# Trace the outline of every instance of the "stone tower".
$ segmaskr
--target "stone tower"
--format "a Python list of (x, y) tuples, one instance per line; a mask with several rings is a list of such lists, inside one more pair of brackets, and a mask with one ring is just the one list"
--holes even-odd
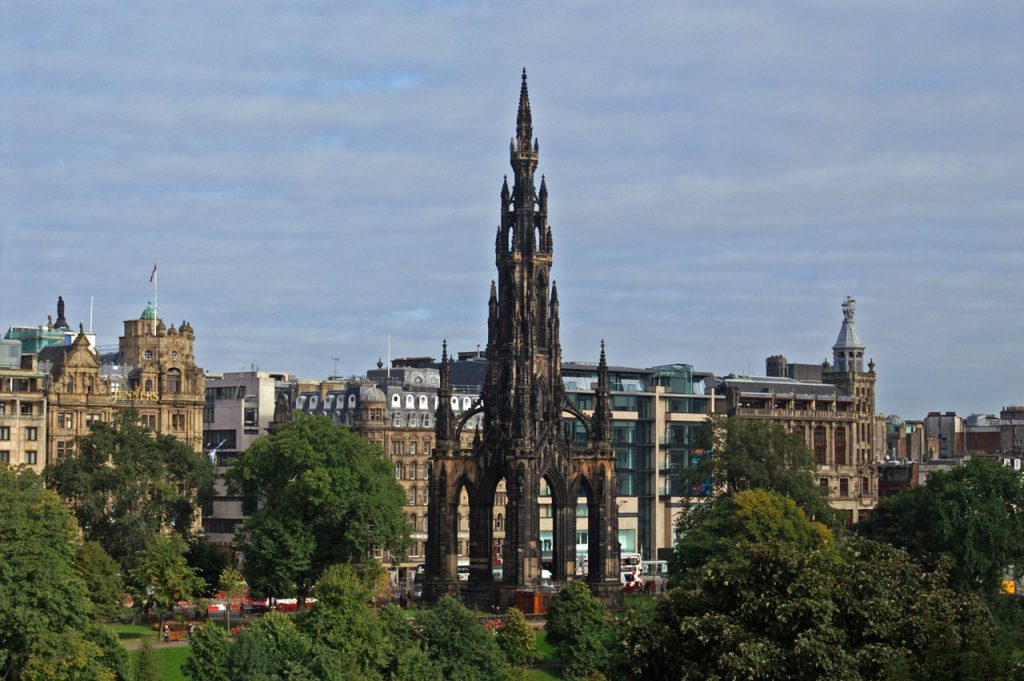
[[(451, 405), (450, 363), (446, 346), (443, 350), (430, 488), (424, 594), (430, 600), (461, 592), (465, 600), (482, 606), (514, 604), (515, 592), (540, 586), (542, 577), (538, 494), (543, 481), (551, 491), (555, 533), (551, 580), (557, 584), (575, 576), (575, 527), (578, 497), (586, 498), (589, 529), (589, 583), (595, 594), (610, 598), (619, 592), (616, 491), (614, 452), (611, 447), (610, 397), (603, 343), (593, 416), (583, 415), (566, 400), (562, 383), (557, 289), (550, 277), (553, 254), (546, 182), (542, 176), (538, 192), (535, 177), (540, 147), (533, 136), (532, 117), (524, 68), (515, 133), (509, 148), (514, 183), (510, 191), (507, 176), (500, 191), (500, 221), (494, 246), (498, 279), (491, 284), (488, 306), (488, 372), (480, 401), (457, 420)], [(507, 496), (501, 579), (494, 580), (493, 511), (496, 488), (504, 478)], [(457, 582), (457, 540), (460, 497), (465, 490), (469, 499), (469, 584)], [(562, 430), (563, 411), (581, 420), (590, 434), (587, 450), (571, 451)], [(483, 412), (483, 428), (468, 451), (460, 446), (461, 430), (472, 415)]]

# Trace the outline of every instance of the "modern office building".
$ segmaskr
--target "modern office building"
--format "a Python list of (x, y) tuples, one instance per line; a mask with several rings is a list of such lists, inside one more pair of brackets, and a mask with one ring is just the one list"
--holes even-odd
[(218, 474), (214, 498), (203, 514), (203, 528), (208, 542), (234, 552), (234, 531), (244, 517), (241, 497), (229, 494), (223, 476), (235, 458), (249, 447), (256, 438), (266, 433), (280, 411), (278, 407), (279, 398), (284, 394), (285, 401), (294, 384), (293, 378), (285, 374), (254, 370), (219, 374), (207, 373), (205, 379), (205, 398), (203, 410), (203, 449), (216, 465)]

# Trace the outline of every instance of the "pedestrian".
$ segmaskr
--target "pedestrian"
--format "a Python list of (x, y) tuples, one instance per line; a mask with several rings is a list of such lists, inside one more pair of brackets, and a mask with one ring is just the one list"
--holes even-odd
[(189, 622), (187, 629), (187, 635), (189, 644), (191, 644), (193, 638), (194, 628), (194, 623)]
[(170, 632), (169, 627), (166, 623), (163, 627), (163, 635), (165, 643), (168, 643), (170, 639)]

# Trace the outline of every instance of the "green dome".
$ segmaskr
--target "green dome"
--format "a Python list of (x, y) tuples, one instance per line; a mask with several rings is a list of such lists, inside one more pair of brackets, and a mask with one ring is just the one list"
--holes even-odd
[(140, 317), (141, 320), (157, 320), (157, 309), (153, 306), (152, 301), (148, 301), (147, 306), (142, 313)]

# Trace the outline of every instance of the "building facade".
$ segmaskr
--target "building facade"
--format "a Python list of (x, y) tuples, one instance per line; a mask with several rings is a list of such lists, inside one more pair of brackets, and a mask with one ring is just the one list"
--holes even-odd
[(864, 347), (854, 323), (855, 301), (849, 297), (842, 303), (843, 319), (838, 339), (833, 348), (833, 362), (820, 364), (820, 373), (813, 370), (814, 365), (788, 365), (784, 357), (777, 355), (768, 359), (766, 377), (729, 376), (720, 380), (718, 389), (726, 396), (728, 414), (733, 417), (763, 419), (778, 423), (801, 438), (815, 455), (819, 485), (827, 491), (830, 504), (843, 514), (847, 523), (855, 523), (868, 518), (877, 504), (878, 496), (876, 464), (884, 455), (886, 432), (885, 419), (875, 415), (875, 367), (873, 361), (864, 366)]
[(46, 374), (38, 369), (36, 354), (22, 353), (22, 343), (17, 340), (1, 340), (0, 345), (0, 464), (27, 466), (40, 474), (45, 465), (47, 453), (47, 425)]

